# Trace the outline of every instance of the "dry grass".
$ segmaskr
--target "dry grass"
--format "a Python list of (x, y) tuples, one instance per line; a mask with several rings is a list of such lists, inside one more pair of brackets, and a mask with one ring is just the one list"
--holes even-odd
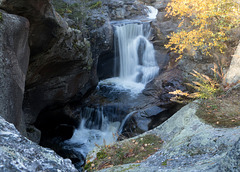
[(147, 158), (151, 155), (155, 153), (161, 146), (163, 142), (160, 138), (154, 135), (146, 135), (142, 137), (134, 140), (131, 140), (125, 141), (120, 144), (111, 145), (111, 146), (107, 145), (103, 146), (99, 152), (97, 154), (97, 158), (92, 162), (87, 162), (86, 167), (85, 165), (85, 170), (90, 171), (94, 171), (118, 165), (126, 164), (131, 163), (138, 163)]
[(224, 93), (224, 95), (217, 97), (212, 98), (207, 100), (203, 100), (197, 112), (197, 115), (205, 121), (215, 127), (224, 127), (228, 128), (238, 126), (240, 126), (240, 88), (232, 90), (229, 94)]

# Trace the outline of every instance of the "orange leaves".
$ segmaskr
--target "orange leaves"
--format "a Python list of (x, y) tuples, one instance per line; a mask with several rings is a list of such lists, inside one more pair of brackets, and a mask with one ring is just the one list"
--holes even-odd
[[(225, 45), (223, 43), (229, 39), (227, 33), (233, 28), (239, 27), (240, 19), (240, 8), (238, 3), (233, 0), (173, 0), (166, 6), (167, 16), (172, 17), (178, 17), (181, 21), (178, 27), (183, 28), (176, 33), (172, 33), (169, 37), (170, 38), (169, 42), (165, 47), (177, 53), (182, 57), (182, 55), (187, 53), (192, 52), (199, 50), (206, 55), (211, 55), (209, 51), (213, 48), (219, 49), (219, 52), (224, 53)], [(195, 55), (194, 53), (189, 55)]]

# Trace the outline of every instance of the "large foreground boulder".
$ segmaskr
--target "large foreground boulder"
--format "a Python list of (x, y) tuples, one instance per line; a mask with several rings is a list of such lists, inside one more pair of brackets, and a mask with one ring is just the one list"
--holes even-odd
[(77, 171), (69, 159), (64, 159), (59, 156), (52, 150), (41, 147), (35, 143), (32, 142), (20, 135), (13, 125), (7, 122), (1, 117), (0, 118), (0, 171), (10, 172), (23, 171), (35, 171), (55, 172), (59, 171), (68, 172), (77, 172)]
[(196, 116), (196, 112), (199, 106), (197, 102), (195, 102), (187, 105), (158, 127), (144, 134), (154, 134), (160, 137), (164, 142), (162, 148), (143, 162), (136, 164), (129, 164), (115, 167), (103, 170), (101, 171), (118, 171), (122, 170), (144, 172), (161, 171), (187, 171), (185, 172), (196, 171), (212, 172), (219, 171), (232, 171), (236, 172), (239, 171), (240, 160), (239, 156), (240, 152), (239, 148), (240, 136), (240, 127), (228, 128), (215, 128), (205, 123)]
[(29, 50), (28, 41), (29, 23), (26, 18), (11, 14), (9, 14), (2, 10), (0, 10), (0, 110), (1, 114), (0, 115), (8, 121), (12, 123), (16, 126), (18, 130), (24, 133), (25, 129), (22, 110), (22, 106), (23, 96), (25, 88), (25, 80), (28, 67), (29, 59)]

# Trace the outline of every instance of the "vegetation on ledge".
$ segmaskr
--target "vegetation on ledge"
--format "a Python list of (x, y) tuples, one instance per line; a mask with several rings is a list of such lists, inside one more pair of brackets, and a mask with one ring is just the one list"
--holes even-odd
[(215, 127), (222, 127), (226, 128), (240, 126), (240, 80), (238, 83), (226, 86), (224, 84), (224, 74), (221, 72), (215, 72), (218, 71), (214, 68), (215, 78), (210, 78), (209, 76), (199, 73), (195, 70), (192, 74), (196, 79), (190, 83), (186, 84), (191, 87), (196, 91), (192, 93), (184, 92), (183, 93), (180, 89), (169, 93), (175, 95), (171, 100), (180, 103), (186, 103), (194, 99), (202, 99), (198, 110), (196, 114), (200, 118), (207, 123)]
[(226, 94), (226, 93), (221, 96), (212, 98), (210, 99), (203, 100), (200, 104), (200, 106), (196, 114), (207, 123), (210, 124), (215, 127), (224, 127), (228, 128), (233, 127), (240, 126), (240, 88), (236, 88), (238, 89), (233, 89), (230, 93)]
[(92, 171), (98, 170), (118, 165), (126, 164), (131, 163), (138, 163), (147, 158), (151, 155), (155, 153), (161, 146), (163, 142), (160, 138), (156, 136), (151, 134), (139, 138), (122, 142), (122, 144), (107, 145), (103, 146), (97, 154), (97, 157), (91, 163), (89, 160), (85, 166), (85, 170)]

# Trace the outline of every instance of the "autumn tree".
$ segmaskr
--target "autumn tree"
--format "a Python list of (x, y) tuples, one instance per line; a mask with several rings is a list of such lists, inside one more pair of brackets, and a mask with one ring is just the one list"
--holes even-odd
[(199, 51), (203, 54), (211, 56), (210, 50), (213, 49), (217, 50), (223, 54), (226, 48), (225, 44), (229, 39), (229, 33), (231, 29), (235, 28), (240, 26), (240, 6), (238, 0), (172, 0), (167, 6), (166, 10), (169, 17), (176, 17), (181, 20), (179, 26), (179, 32), (173, 33), (169, 36), (169, 43), (165, 47), (179, 54), (179, 59), (181, 58), (185, 51), (190, 50), (194, 52)]

